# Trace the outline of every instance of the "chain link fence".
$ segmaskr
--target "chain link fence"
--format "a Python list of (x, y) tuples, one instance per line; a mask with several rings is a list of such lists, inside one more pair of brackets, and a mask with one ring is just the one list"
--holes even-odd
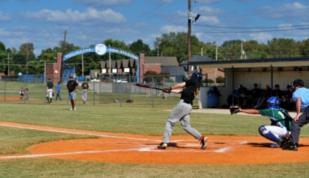
[[(149, 105), (153, 107), (165, 105), (174, 105), (178, 101), (179, 97), (177, 94), (167, 94), (157, 90), (138, 87), (132, 82), (114, 80), (106, 81), (95, 80), (93, 81), (88, 81), (89, 86), (88, 93), (88, 100), (86, 104), (90, 105), (94, 105), (115, 104), (120, 106), (127, 105)], [(8, 78), (0, 80), (0, 103), (32, 104), (48, 104), (47, 99), (47, 87), (45, 82), (26, 82), (18, 80), (18, 78)], [(56, 101), (56, 82), (54, 85), (54, 95), (52, 104), (59, 104), (68, 105), (68, 94), (66, 86), (66, 83), (61, 84), (61, 101), (58, 97)], [(161, 88), (170, 86), (175, 83), (172, 81), (155, 82), (150, 80), (147, 84)], [(77, 90), (77, 103), (79, 104), (83, 103), (81, 98), (82, 92), (81, 86)], [(80, 86), (83, 82), (79, 82)]]

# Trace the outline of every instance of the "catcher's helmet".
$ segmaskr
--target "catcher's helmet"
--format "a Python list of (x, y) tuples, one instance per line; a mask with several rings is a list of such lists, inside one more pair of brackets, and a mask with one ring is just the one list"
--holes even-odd
[(280, 102), (280, 101), (278, 97), (274, 96), (271, 97), (267, 99), (268, 107), (270, 109), (279, 109), (280, 107), (279, 108)]

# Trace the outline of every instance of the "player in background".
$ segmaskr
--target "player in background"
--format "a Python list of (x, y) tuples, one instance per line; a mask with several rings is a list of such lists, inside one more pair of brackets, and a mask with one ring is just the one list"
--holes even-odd
[(239, 109), (230, 113), (233, 114), (240, 112), (250, 114), (260, 114), (261, 116), (265, 116), (269, 118), (271, 122), (271, 125), (261, 125), (258, 129), (259, 132), (261, 136), (265, 138), (274, 142), (276, 142), (270, 146), (273, 147), (281, 147), (284, 142), (289, 138), (291, 129), (292, 122), (292, 118), (285, 109), (279, 107), (280, 101), (278, 97), (273, 96), (267, 99), (268, 108), (264, 109), (256, 110), (258, 109), (243, 109), (239, 108)]
[(193, 72), (190, 79), (185, 82), (179, 83), (169, 88), (163, 90), (168, 93), (172, 92), (181, 94), (180, 100), (176, 106), (174, 107), (169, 116), (166, 123), (162, 141), (158, 146), (158, 149), (167, 149), (173, 130), (173, 128), (177, 122), (180, 122), (182, 127), (185, 131), (191, 135), (200, 142), (201, 149), (205, 149), (207, 145), (207, 140), (208, 138), (204, 136), (191, 126), (190, 121), (190, 114), (192, 110), (192, 106), (194, 98), (198, 94), (202, 79), (202, 75), (197, 72)]
[(62, 84), (61, 81), (58, 81), (57, 85), (56, 86), (56, 96), (55, 100), (62, 100), (61, 95)]
[(53, 95), (53, 89), (54, 85), (52, 80), (50, 79), (49, 78), (46, 85), (47, 87), (46, 92), (46, 96), (47, 102), (48, 104), (52, 103)]
[(76, 109), (75, 101), (76, 99), (76, 90), (78, 86), (78, 83), (72, 75), (71, 76), (70, 74), (69, 79), (67, 83), (68, 95), (70, 102), (71, 106), (70, 110), (73, 111), (77, 110)]

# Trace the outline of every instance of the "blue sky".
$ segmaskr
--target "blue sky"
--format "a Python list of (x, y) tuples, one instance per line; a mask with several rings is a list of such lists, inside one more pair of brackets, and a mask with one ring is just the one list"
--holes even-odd
[[(42, 49), (57, 46), (60, 40), (62, 40), (64, 31), (68, 31), (67, 41), (82, 47), (86, 47), (92, 44), (100, 43), (106, 39), (110, 38), (119, 40), (129, 43), (141, 38), (144, 42), (153, 47), (155, 38), (164, 33), (173, 32), (186, 32), (187, 28), (187, 0), (0, 0), (0, 41), (4, 42), (7, 48), (13, 47), (18, 48), (23, 43), (33, 41), (36, 55), (40, 53)], [(214, 42), (221, 43), (226, 40), (238, 39), (245, 40), (257, 40), (264, 43), (273, 38), (292, 38), (296, 40), (301, 40), (309, 38), (309, 0), (263, 0), (192, 0), (192, 12), (193, 16), (197, 14), (201, 15), (197, 22), (194, 22), (192, 27), (193, 33), (201, 40), (205, 42)]]

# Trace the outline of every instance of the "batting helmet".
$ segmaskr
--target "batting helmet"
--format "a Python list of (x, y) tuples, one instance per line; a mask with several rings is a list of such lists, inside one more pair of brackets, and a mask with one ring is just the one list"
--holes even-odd
[(202, 78), (202, 74), (199, 72), (196, 71), (192, 73), (191, 78), (192, 79), (196, 80), (200, 82), (201, 82)]
[(274, 96), (271, 97), (267, 99), (268, 107), (270, 109), (279, 109), (280, 107), (279, 108), (280, 102), (280, 101), (278, 97)]

